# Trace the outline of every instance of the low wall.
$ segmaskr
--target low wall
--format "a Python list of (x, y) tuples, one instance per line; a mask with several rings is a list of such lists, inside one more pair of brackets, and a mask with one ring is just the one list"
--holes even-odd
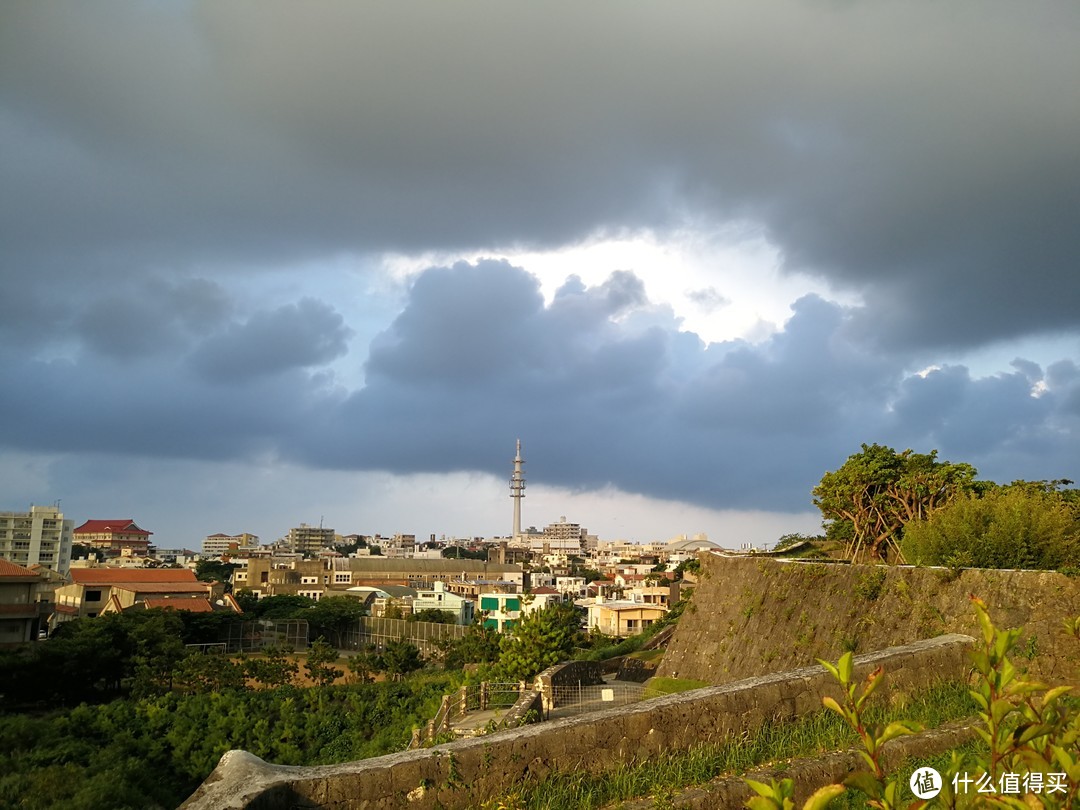
[[(336, 765), (303, 767), (270, 765), (243, 751), (229, 751), (203, 785), (181, 806), (186, 810), (321, 808), (379, 810), (394, 808), (469, 808), (504, 793), (523, 778), (542, 778), (554, 771), (601, 771), (663, 751), (683, 749), (753, 731), (768, 722), (791, 719), (820, 709), (822, 695), (842, 696), (836, 683), (820, 665), (662, 697), (576, 717), (514, 729), (425, 749)], [(882, 665), (887, 677), (877, 699), (887, 699), (888, 693), (920, 691), (936, 681), (966, 679), (970, 668), (965, 652), (974, 641), (968, 636), (947, 635), (856, 657), (856, 678)]]

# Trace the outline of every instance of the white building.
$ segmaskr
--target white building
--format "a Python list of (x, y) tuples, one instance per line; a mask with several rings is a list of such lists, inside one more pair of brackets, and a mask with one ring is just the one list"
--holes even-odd
[(444, 582), (439, 581), (434, 583), (433, 588), (418, 590), (412, 602), (413, 614), (426, 609), (433, 609), (452, 613), (455, 617), (455, 623), (461, 625), (468, 625), (473, 622), (475, 607), (474, 603), (470, 600), (448, 591)]
[(546, 526), (540, 536), (532, 535), (530, 539), (530, 551), (547, 554), (556, 553), (580, 554), (583, 549), (583, 544), (588, 532), (578, 524), (568, 522), (563, 515), (559, 521)]
[(74, 520), (65, 520), (58, 506), (32, 506), (28, 512), (0, 512), (0, 556), (18, 565), (25, 567), (36, 564), (65, 575), (70, 567), (73, 540)]
[(226, 553), (232, 548), (239, 550), (250, 550), (259, 548), (259, 537), (248, 533), (232, 536), (221, 533), (206, 536), (203, 542), (202, 548), (204, 555), (218, 557)]

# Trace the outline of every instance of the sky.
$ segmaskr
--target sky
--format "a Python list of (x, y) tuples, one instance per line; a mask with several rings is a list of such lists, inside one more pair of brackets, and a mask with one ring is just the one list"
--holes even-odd
[(865, 441), (972, 463), (987, 480), (1080, 478), (1080, 5), (1062, 0), (682, 2), (278, 2), (10, 2), (0, 8), (0, 510), (58, 501), (71, 519), (133, 517), (163, 547), (197, 547), (206, 534), (253, 532), (269, 543), (303, 521), (344, 532), (492, 537), (511, 531), (508, 479), (517, 438), (526, 448), (524, 524), (542, 526), (564, 516), (604, 538), (649, 541), (702, 532), (730, 549), (820, 527), (811, 489)]

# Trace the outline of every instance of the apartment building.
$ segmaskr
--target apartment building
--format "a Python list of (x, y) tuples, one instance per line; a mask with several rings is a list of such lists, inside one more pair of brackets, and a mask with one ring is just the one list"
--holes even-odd
[(299, 527), (291, 528), (286, 539), (286, 544), (291, 552), (310, 556), (314, 556), (324, 549), (334, 547), (336, 534), (333, 528), (315, 527), (302, 523)]
[(221, 533), (206, 536), (202, 545), (203, 554), (207, 556), (219, 557), (231, 550), (238, 551), (246, 551), (259, 548), (259, 537), (249, 533), (243, 533), (239, 535), (228, 535)]
[(28, 512), (0, 512), (0, 556), (22, 567), (38, 565), (65, 575), (70, 567), (72, 550), (74, 521), (65, 519), (57, 506), (31, 506)]

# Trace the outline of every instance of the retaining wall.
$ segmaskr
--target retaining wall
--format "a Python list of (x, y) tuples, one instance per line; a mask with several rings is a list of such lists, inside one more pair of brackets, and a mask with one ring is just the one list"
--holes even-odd
[[(684, 749), (754, 731), (767, 722), (791, 719), (820, 709), (823, 694), (841, 698), (838, 687), (822, 667), (816, 666), (648, 700), (632, 705), (506, 731), (425, 749), (336, 765), (307, 767), (273, 766), (243, 751), (228, 751), (209, 778), (181, 808), (188, 810), (323, 808), (366, 810), (468, 808), (506, 792), (518, 781), (529, 778), (541, 779), (556, 770), (599, 772), (631, 760), (647, 758), (661, 751)], [(940, 680), (966, 679), (970, 668), (965, 652), (974, 640), (964, 635), (947, 635), (856, 657), (856, 673), (859, 678), (881, 665), (888, 675), (876, 699), (918, 691)]]

